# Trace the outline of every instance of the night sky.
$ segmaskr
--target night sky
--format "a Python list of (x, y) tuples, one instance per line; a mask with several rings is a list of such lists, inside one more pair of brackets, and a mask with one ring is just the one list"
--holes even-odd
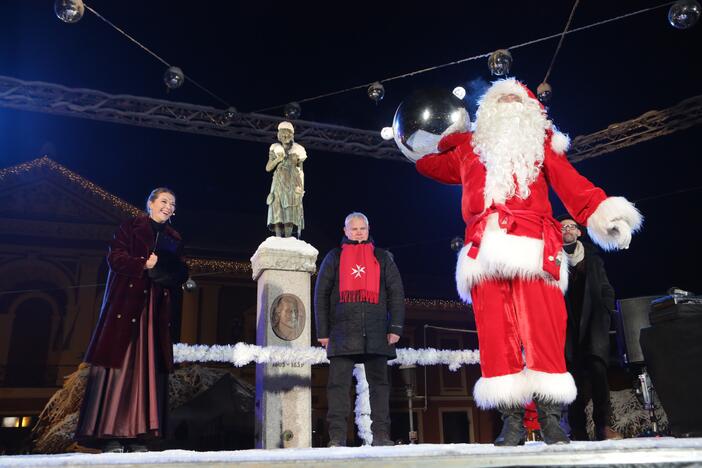
[[(319, 2), (117, 1), (95, 0), (87, 3), (106, 17), (244, 113), (504, 48), (562, 31), (573, 4), (565, 1), (517, 2)], [(152, 188), (166, 184), (178, 193), (176, 225), (194, 252), (212, 252), (246, 261), (268, 234), (265, 224), (270, 175), (264, 171), (268, 145), (4, 109), (0, 108), (0, 168), (46, 155), (138, 207)], [(411, 296), (456, 298), (453, 276), (456, 255), (449, 247), (450, 238), (463, 233), (459, 187), (442, 186), (418, 175), (411, 164), (307, 150), (304, 239), (324, 253), (339, 242), (344, 215), (353, 210), (365, 211), (371, 221), (371, 232), (379, 246), (391, 248)], [(702, 92), (702, 24), (685, 31), (668, 25), (666, 7), (566, 36), (549, 81), (555, 93), (548, 113), (559, 128), (575, 138), (656, 109), (663, 109)], [(700, 134), (698, 126), (576, 164), (576, 168), (611, 195), (623, 195), (635, 202), (646, 218), (643, 231), (634, 238), (630, 251), (604, 254), (611, 282), (619, 298), (662, 293), (672, 285), (702, 293), (697, 267), (700, 262)], [(0, 15), (0, 74), (21, 79), (220, 107), (224, 106), (189, 83), (168, 94), (162, 80), (164, 66), (90, 13), (76, 24), (64, 24), (54, 16), (52, 1), (5, 0)], [(448, 88), (491, 80), (485, 58), (385, 84), (386, 98), (377, 106), (360, 90), (302, 105), (302, 119), (377, 131), (390, 124), (396, 107), (414, 89), (432, 86)], [(554, 39), (514, 50), (512, 74), (533, 89), (542, 81), (558, 41)], [(644, 0), (601, 1), (587, 0), (578, 5), (572, 29), (665, 2)], [(281, 117), (282, 108), (268, 112)], [(554, 203), (555, 215), (563, 209)]]

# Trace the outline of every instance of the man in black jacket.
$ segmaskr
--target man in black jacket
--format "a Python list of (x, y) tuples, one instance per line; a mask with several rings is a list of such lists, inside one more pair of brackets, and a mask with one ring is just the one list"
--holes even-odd
[(578, 392), (576, 400), (569, 407), (569, 419), (572, 440), (589, 440), (586, 430), (585, 408), (591, 396), (593, 403), (593, 421), (595, 425), (595, 435), (598, 440), (622, 438), (609, 427), (610, 403), (607, 373), (607, 365), (609, 354), (609, 334), (611, 315), (614, 310), (615, 293), (608, 280), (603, 261), (593, 246), (578, 240), (582, 233), (577, 223), (569, 217), (562, 217), (561, 221), (564, 247), (569, 265), (569, 282), (565, 298), (568, 316), (565, 353), (567, 366), (574, 378)]
[(325, 347), (330, 361), (327, 394), (329, 407), (327, 417), (329, 427), (330, 447), (346, 445), (347, 431), (347, 417), (350, 409), (349, 394), (354, 364), (363, 362), (369, 387), (373, 440), (372, 445), (394, 445), (390, 439), (389, 388), (387, 364), (388, 358), (396, 358), (395, 345), (401, 336), (404, 319), (404, 291), (400, 274), (391, 254), (387, 251), (375, 247), (369, 235), (369, 225), (367, 217), (361, 213), (353, 212), (346, 217), (341, 248), (335, 248), (326, 255), (319, 270), (315, 290), (315, 312), (318, 342)]

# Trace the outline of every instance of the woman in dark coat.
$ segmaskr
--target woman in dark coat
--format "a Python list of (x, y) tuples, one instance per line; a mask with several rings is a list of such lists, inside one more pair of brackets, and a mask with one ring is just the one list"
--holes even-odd
[(147, 215), (135, 217), (122, 223), (111, 241), (107, 258), (109, 270), (101, 312), (84, 359), (91, 366), (76, 434), (76, 440), (100, 444), (105, 452), (146, 451), (145, 440), (162, 436), (164, 432), (164, 417), (167, 406), (167, 390), (168, 374), (173, 368), (172, 342), (170, 332), (173, 302), (177, 305), (182, 283), (188, 279), (187, 267), (182, 259), (182, 238), (168, 223), (175, 210), (175, 194), (167, 188), (156, 188), (149, 196), (147, 202)]

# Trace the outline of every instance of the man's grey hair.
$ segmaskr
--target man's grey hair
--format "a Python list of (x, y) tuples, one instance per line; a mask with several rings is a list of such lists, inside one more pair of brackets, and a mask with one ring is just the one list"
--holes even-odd
[(360, 212), (351, 212), (345, 219), (344, 226), (347, 226), (348, 224), (351, 220), (356, 218), (365, 221), (366, 225), (369, 226), (369, 222), (367, 216)]

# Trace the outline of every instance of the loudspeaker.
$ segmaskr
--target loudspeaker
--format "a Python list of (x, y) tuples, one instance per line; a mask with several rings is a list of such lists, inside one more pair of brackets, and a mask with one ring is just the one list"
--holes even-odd
[(645, 296), (635, 298), (621, 299), (617, 301), (617, 308), (615, 312), (615, 322), (617, 334), (617, 346), (623, 365), (634, 364), (644, 364), (644, 357), (639, 342), (640, 330), (650, 326), (649, 315), (651, 308), (651, 301), (661, 296)]
[[(699, 398), (702, 393), (702, 374), (699, 370), (702, 359), (702, 310), (697, 317), (688, 317), (658, 323), (649, 328), (641, 330), (640, 340), (648, 371), (655, 390), (667, 415), (671, 433), (677, 437), (702, 437), (702, 405)], [(702, 305), (697, 305), (701, 310)]]

